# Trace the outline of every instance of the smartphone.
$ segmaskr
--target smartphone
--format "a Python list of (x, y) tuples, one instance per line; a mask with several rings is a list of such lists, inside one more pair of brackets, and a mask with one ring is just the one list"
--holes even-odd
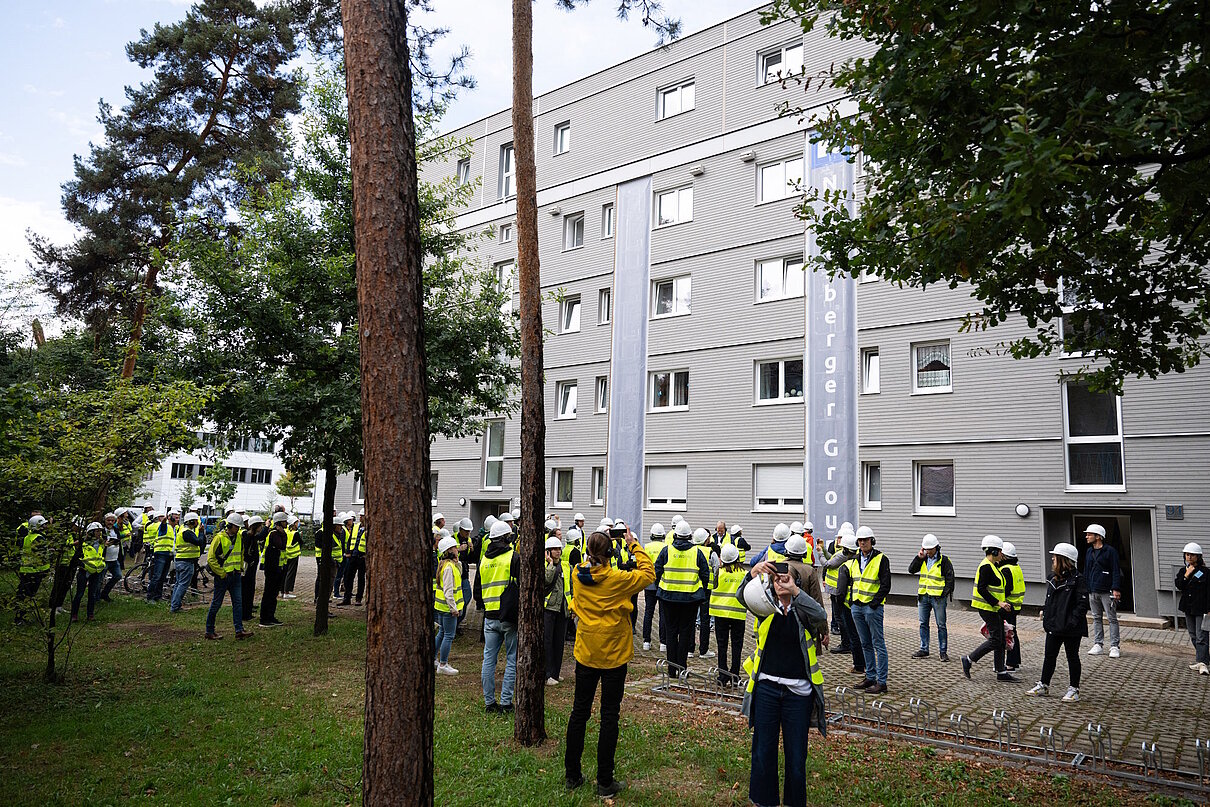
[(775, 562), (773, 565), (775, 572), (779, 574), (788, 574), (789, 570), (788, 563), (784, 562)]
[(625, 536), (626, 532), (626, 528), (624, 527), (622, 528), (610, 528), (609, 533), (610, 537), (615, 538), (620, 538)]

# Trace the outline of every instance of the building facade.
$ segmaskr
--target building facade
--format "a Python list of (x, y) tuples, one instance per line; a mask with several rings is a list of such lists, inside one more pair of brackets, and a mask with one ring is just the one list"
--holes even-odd
[[(820, 28), (806, 35), (791, 21), (764, 27), (754, 10), (544, 94), (534, 100), (546, 375), (548, 510), (562, 514), (564, 525), (578, 510), (593, 524), (606, 513), (611, 376), (628, 368), (612, 356), (619, 186), (650, 178), (650, 253), (647, 277), (642, 530), (679, 513), (695, 526), (739, 523), (754, 546), (767, 545), (776, 522), (811, 519), (804, 511), (804, 225), (794, 214), (807, 137), (796, 118), (779, 117), (777, 105), (841, 103), (834, 90), (780, 85), (779, 69), (813, 75), (852, 55), (859, 44), (831, 42)], [(925, 533), (936, 534), (960, 577), (958, 597), (967, 600), (983, 534), (993, 533), (1016, 544), (1033, 605), (1042, 602), (1050, 547), (1079, 538), (1087, 522), (1101, 522), (1124, 559), (1123, 609), (1147, 616), (1173, 613), (1172, 581), (1185, 541), (1210, 538), (1210, 370), (1128, 383), (1120, 399), (1059, 382), (1060, 371), (1079, 367), (1079, 357), (1014, 361), (1001, 347), (1026, 328), (1017, 320), (985, 332), (960, 332), (961, 317), (978, 307), (965, 288), (902, 289), (874, 279), (856, 286), (859, 500), (852, 505), (859, 522), (873, 528), (896, 573), (894, 594), (916, 593), (905, 572)], [(458, 228), (496, 233), (478, 252), (506, 286), (513, 283), (516, 240), (510, 113), (506, 110), (450, 133), (473, 141), (473, 157), (424, 165), (424, 179), (481, 180), (474, 201), (458, 218)], [(432, 448), (434, 510), (476, 522), (517, 503), (520, 483), (520, 420), (502, 416), (476, 438), (437, 441)], [(336, 506), (357, 506), (362, 498), (346, 476)]]

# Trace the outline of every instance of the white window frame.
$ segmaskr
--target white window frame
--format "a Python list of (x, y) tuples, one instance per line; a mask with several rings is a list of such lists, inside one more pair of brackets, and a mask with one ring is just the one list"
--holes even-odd
[(594, 387), (594, 411), (598, 414), (602, 414), (608, 412), (608, 376), (597, 376)]
[(562, 420), (576, 419), (578, 404), (578, 380), (557, 381), (556, 388), (556, 420)]
[[(689, 409), (689, 370), (685, 368), (677, 368), (649, 372), (648, 391), (648, 412), (654, 412), (685, 411)], [(668, 376), (668, 403), (664, 405), (658, 405), (656, 400), (657, 378), (662, 375)], [(678, 382), (683, 375), (684, 380), (686, 402), (682, 404), (675, 404), (675, 394)]]
[(612, 289), (607, 287), (599, 290), (598, 295), (598, 325), (605, 325), (611, 323), (612, 313)]
[[(771, 84), (778, 84), (782, 78), (802, 74), (804, 59), (804, 42), (802, 38), (786, 43), (777, 48), (766, 49), (759, 54), (757, 64), (758, 74), (757, 81), (759, 87)], [(769, 75), (769, 60), (776, 55), (778, 59), (776, 74), (772, 79)], [(786, 69), (794, 67), (794, 57), (788, 60), (786, 55), (795, 50), (799, 51), (796, 58), (797, 69)]]
[(554, 156), (558, 156), (570, 152), (570, 145), (571, 121), (565, 121), (554, 126)]
[(471, 162), (469, 157), (458, 160), (456, 167), (456, 185), (463, 186), (470, 184), (470, 174)]
[(500, 146), (500, 176), (498, 192), (498, 198), (503, 199), (513, 198), (516, 194), (515, 179), (515, 152), (512, 142)]
[[(503, 490), (505, 431), (505, 421), (501, 419), (488, 421), (485, 427), (484, 438), (484, 455), (481, 481), (483, 490)], [(498, 425), (500, 431), (500, 454), (496, 455), (491, 453), (491, 435), (492, 429)], [(488, 485), (490, 468), (493, 463), (498, 463), (500, 485)]]
[(195, 467), (193, 463), (181, 463), (173, 462), (170, 469), (170, 479), (195, 479)]
[(1085, 357), (1084, 351), (1066, 351), (1065, 339), (1067, 329), (1065, 320), (1068, 315), (1082, 309), (1085, 313), (1102, 309), (1103, 305), (1097, 302), (1086, 303), (1080, 300), (1074, 292), (1069, 295), (1067, 291), (1065, 279), (1061, 277), (1058, 286), (1061, 314), (1058, 321), (1058, 333), (1060, 341), (1059, 358), (1073, 358), (1080, 359)]
[[(757, 260), (754, 264), (754, 279), (756, 299), (756, 304), (780, 300), (800, 298), (804, 296), (805, 290), (805, 262), (801, 254), (797, 255)], [(770, 271), (774, 270), (780, 263), (781, 283), (781, 293), (777, 294), (771, 293), (765, 295), (762, 281), (765, 265), (771, 265)], [(793, 271), (798, 271), (801, 279), (798, 285), (800, 290), (788, 294), (787, 289), (791, 285), (788, 281)], [(797, 269), (791, 268), (797, 266)]]
[[(555, 507), (572, 507), (574, 500), (574, 469), (570, 468), (554, 468), (552, 471), (552, 484), (551, 493), (552, 505)], [(560, 477), (565, 474), (568, 478), (571, 498), (564, 500), (559, 499), (559, 487)]]
[(872, 346), (861, 349), (860, 355), (861, 363), (861, 386), (860, 393), (864, 395), (880, 394), (880, 355), (878, 346)]
[[(862, 462), (862, 496), (863, 502), (862, 509), (869, 510), (882, 510), (882, 500), (881, 491), (882, 487), (881, 472), (881, 463), (877, 461)], [(871, 494), (873, 475), (876, 471), (878, 476), (878, 499), (873, 498)]]
[(513, 309), (512, 301), (516, 274), (516, 264), (515, 260), (511, 259), (494, 264), (493, 269), (496, 278), (497, 288), (500, 292), (505, 293), (506, 297), (501, 306), (501, 312), (505, 314), (511, 313)]
[(249, 479), (249, 484), (256, 484), (265, 485), (272, 484), (272, 470), (261, 468), (250, 468)]
[[(933, 340), (911, 344), (911, 382), (913, 395), (944, 394), (953, 392), (953, 352), (950, 340)], [(937, 347), (941, 345), (945, 345), (948, 358), (949, 383), (943, 386), (927, 387), (918, 386), (919, 371), (917, 367), (917, 357), (920, 350)]]
[(501, 243), (511, 243), (513, 240), (513, 235), (514, 231), (512, 223), (500, 224), (499, 233), (499, 238)]
[[(804, 466), (800, 463), (768, 463), (752, 465), (752, 478), (753, 512), (786, 512), (803, 513), (805, 501), (804, 496)], [(792, 482), (779, 484), (785, 490), (773, 491), (762, 491), (760, 483), (761, 469), (766, 469), (767, 473), (782, 476), (797, 476), (797, 489)], [(761, 496), (761, 492), (778, 493), (782, 495)], [(788, 493), (798, 495), (784, 495)]]
[(616, 208), (614, 203), (608, 203), (602, 206), (601, 239), (607, 239), (612, 238), (614, 234), (616, 214)]
[[(1067, 381), (1062, 384), (1062, 408), (1064, 451), (1065, 486), (1068, 491), (1079, 492), (1126, 492), (1126, 476), (1121, 396), (1115, 396), (1116, 421), (1117, 435), (1098, 435), (1074, 436), (1070, 434), (1069, 385), (1079, 382)], [(1122, 478), (1121, 484), (1079, 484), (1071, 482), (1071, 465), (1069, 445), (1107, 445), (1117, 444), (1120, 455)]]
[[(685, 511), (687, 507), (688, 482), (687, 477), (687, 466), (649, 466), (645, 468), (644, 479), (645, 509), (654, 509), (670, 511)], [(659, 476), (666, 476), (679, 475), (685, 477), (683, 482), (673, 483), (674, 488), (684, 488), (684, 496), (676, 495), (653, 498), (651, 481), (653, 471)], [(669, 493), (679, 493), (679, 490), (674, 490)]]
[(579, 332), (581, 328), (582, 308), (581, 298), (579, 294), (565, 296), (560, 302), (559, 325), (559, 334), (574, 333)]
[(353, 484), (352, 501), (356, 504), (364, 504), (365, 498), (364, 481), (360, 473), (354, 472)]
[(605, 467), (601, 466), (592, 467), (591, 474), (591, 487), (590, 492), (593, 506), (602, 506), (604, 503), (604, 497), (606, 486)]
[[(786, 404), (803, 403), (805, 394), (805, 375), (802, 380), (803, 389), (798, 390), (800, 394), (796, 396), (788, 395), (786, 387), (786, 362), (797, 362), (803, 365), (801, 372), (805, 373), (805, 364), (801, 355), (787, 358), (758, 360), (754, 361), (754, 405), (761, 406)], [(778, 398), (761, 398), (761, 378), (762, 368), (767, 365), (778, 365)]]
[[(956, 470), (952, 459), (939, 459), (937, 460), (917, 460), (913, 462), (913, 511), (915, 515), (932, 516), (956, 516)], [(951, 497), (954, 503), (949, 506), (921, 505), (921, 477), (923, 466), (950, 466), (954, 481), (951, 491)]]
[(585, 238), (585, 216), (583, 211), (566, 215), (563, 222), (563, 251), (571, 251), (583, 247)]
[[(696, 90), (694, 77), (657, 88), (656, 109), (656, 121), (665, 120), (694, 110), (696, 105)], [(668, 110), (675, 107), (672, 111)]]
[[(785, 199), (798, 192), (804, 187), (804, 159), (802, 154), (795, 157), (790, 157), (757, 165), (756, 171), (757, 193), (757, 205)], [(777, 176), (772, 176), (772, 188), (766, 187), (766, 173), (768, 169), (780, 169)], [(791, 179), (797, 179), (797, 189), (790, 183)]]
[[(650, 319), (664, 319), (692, 314), (692, 275), (681, 275), (673, 277), (663, 278), (652, 281), (652, 290)], [(672, 284), (672, 311), (657, 314), (658, 294), (660, 287)], [(682, 299), (688, 299), (688, 304), (682, 307), (681, 303)], [(689, 292), (684, 295), (683, 290)]]
[[(693, 221), (693, 187), (691, 183), (656, 192), (653, 208), (653, 225), (655, 229), (675, 226)], [(661, 218), (661, 200), (666, 197), (671, 198), (674, 202), (676, 211), (675, 218), (665, 220)], [(687, 217), (685, 213), (686, 206), (688, 210)]]
[(432, 507), (436, 507), (438, 503), (438, 494), (439, 472), (435, 471), (430, 471), (430, 483), (431, 505)]

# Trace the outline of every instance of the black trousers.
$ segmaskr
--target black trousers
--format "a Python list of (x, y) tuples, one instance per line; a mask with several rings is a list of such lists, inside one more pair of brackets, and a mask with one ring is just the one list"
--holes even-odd
[(618, 723), (627, 670), (627, 664), (611, 669), (599, 669), (586, 666), (576, 662), (574, 699), (568, 725), (565, 755), (565, 774), (568, 779), (578, 779), (583, 775), (581, 766), (586, 728), (599, 682), (601, 690), (600, 728), (597, 749), (597, 770), (596, 777), (598, 784), (607, 785), (614, 781), (615, 756), (618, 736)]
[(297, 556), (286, 561), (285, 572), (282, 585), (282, 589), (283, 593), (293, 593), (296, 579), (299, 560)]
[(343, 602), (346, 604), (350, 603), (355, 577), (357, 584), (356, 599), (359, 603), (363, 599), (366, 573), (365, 555), (353, 555), (348, 558), (343, 580), (344, 586)]
[(265, 566), (264, 571), (265, 582), (261, 601), (259, 619), (261, 623), (268, 624), (272, 623), (276, 618), (277, 599), (285, 573), (283, 568), (279, 566), (275, 567)]
[(242, 619), (246, 621), (251, 620), (255, 604), (255, 592), (257, 572), (259, 565), (259, 556), (255, 556), (244, 573), (241, 581), (242, 607)]
[[(654, 589), (644, 589), (644, 612), (642, 638), (644, 642), (651, 642), (653, 624), (658, 608), (658, 591)], [(661, 618), (658, 628), (658, 638), (660, 644), (666, 644), (664, 623)]]
[[(1020, 635), (1016, 634), (1014, 648), (1006, 650), (1006, 666), (1012, 668), (1018, 668), (1021, 664), (1021, 644)], [(1004, 620), (1013, 626), (1015, 632), (1018, 611), (1014, 611), (1004, 613)]]
[(709, 649), (710, 625), (711, 618), (709, 612), (709, 601), (708, 598), (700, 604), (698, 614), (698, 650), (699, 656), (705, 654)]
[(849, 651), (854, 640), (852, 634), (848, 631), (842, 612), (847, 610), (844, 605), (843, 598), (833, 593), (830, 597), (832, 608), (832, 620), (831, 624), (833, 629), (831, 632), (841, 637), (840, 650)]
[(999, 609), (992, 612), (979, 609), (979, 613), (988, 629), (988, 638), (971, 653), (968, 657), (971, 662), (976, 662), (988, 653), (993, 653), (994, 665), (997, 674), (1005, 671), (1005, 636), (1003, 627), (1005, 612)]
[(1041, 682), (1049, 686), (1056, 668), (1058, 654), (1060, 647), (1065, 651), (1069, 670), (1069, 680), (1070, 686), (1078, 688), (1080, 683), (1082, 669), (1080, 658), (1080, 645), (1082, 636), (1059, 636), (1047, 633), (1045, 638), (1044, 655), (1041, 677)]
[[(718, 648), (718, 661), (717, 665), (720, 670), (727, 669), (734, 676), (738, 676), (740, 672), (744, 633), (746, 620), (723, 617), (715, 617), (715, 629)], [(731, 660), (730, 665), (725, 664), (729, 645), (731, 652)], [(724, 677), (720, 675), (720, 683)]]
[(561, 671), (566, 643), (567, 617), (561, 612), (544, 610), (544, 642), (547, 678), (557, 680), (561, 679)]
[(661, 621), (664, 625), (667, 643), (667, 661), (675, 667), (671, 671), (676, 672), (687, 667), (687, 657), (693, 647), (695, 622), (700, 605), (698, 602), (688, 602), (661, 600)]
[(631, 599), (632, 609), (631, 613), (632, 635), (635, 633), (638, 615), (638, 593), (636, 592)]
[(841, 615), (842, 635), (842, 642), (848, 645), (853, 661), (853, 666), (863, 673), (865, 669), (865, 659), (862, 645), (858, 637), (850, 608), (846, 607), (841, 600), (839, 610)]

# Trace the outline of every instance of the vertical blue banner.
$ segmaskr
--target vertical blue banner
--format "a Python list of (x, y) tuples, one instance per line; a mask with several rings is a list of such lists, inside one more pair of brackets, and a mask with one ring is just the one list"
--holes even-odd
[(611, 358), (609, 382), (609, 419), (606, 498), (607, 513), (614, 518), (622, 518), (642, 541), (642, 527), (647, 366), (647, 340), (652, 189), (651, 177), (644, 177), (618, 186), (616, 211), (614, 284), (612, 294)]
[[(805, 439), (804, 500), (807, 517), (824, 528), (820, 535), (833, 536), (842, 521), (857, 523), (861, 494), (859, 472), (857, 418), (859, 364), (856, 315), (856, 285), (853, 278), (842, 275), (830, 280), (811, 229), (806, 233), (805, 375)], [(811, 144), (808, 132), (805, 153), (806, 184), (812, 189), (846, 192), (851, 208), (855, 169), (843, 152), (826, 152), (821, 144)]]

